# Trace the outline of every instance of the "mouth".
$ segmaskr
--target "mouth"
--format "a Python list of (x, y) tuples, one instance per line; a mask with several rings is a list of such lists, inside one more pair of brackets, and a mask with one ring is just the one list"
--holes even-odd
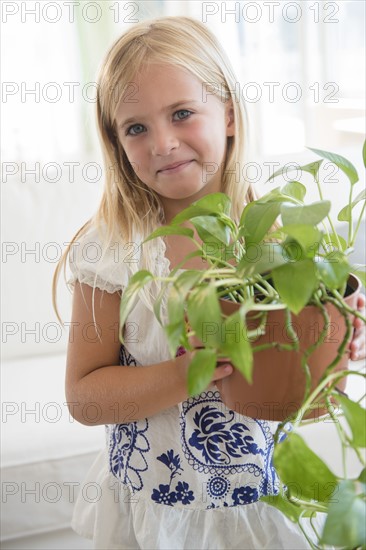
[(186, 161), (182, 161), (171, 164), (164, 167), (157, 171), (158, 174), (170, 174), (182, 171), (184, 169), (193, 162), (195, 162), (192, 160), (188, 160)]

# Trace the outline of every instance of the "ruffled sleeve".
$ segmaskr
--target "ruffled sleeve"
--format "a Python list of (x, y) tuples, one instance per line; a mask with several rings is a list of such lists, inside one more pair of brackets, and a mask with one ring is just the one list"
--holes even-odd
[(140, 248), (137, 243), (125, 243), (115, 240), (109, 243), (105, 240), (103, 229), (95, 226), (91, 226), (86, 233), (77, 239), (71, 247), (69, 255), (69, 264), (71, 272), (71, 276), (67, 279), (67, 285), (73, 292), (76, 280), (80, 282), (107, 292), (112, 293), (123, 290), (127, 284), (133, 270), (135, 270), (140, 261)]

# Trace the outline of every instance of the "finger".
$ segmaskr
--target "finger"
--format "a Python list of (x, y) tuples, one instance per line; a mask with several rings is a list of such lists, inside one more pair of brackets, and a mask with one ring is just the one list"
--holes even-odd
[(360, 329), (365, 326), (365, 324), (363, 320), (357, 317), (355, 317), (354, 320), (353, 325), (355, 328), (356, 329)]
[(362, 293), (358, 296), (357, 303), (357, 308), (360, 310), (362, 310), (364, 307), (366, 303), (366, 298), (364, 294)]
[(226, 363), (226, 364), (218, 366), (215, 370), (212, 380), (213, 381), (219, 380), (226, 377), (231, 375), (233, 371), (233, 368), (231, 364)]
[(366, 332), (365, 328), (361, 329), (355, 330), (354, 335), (349, 347), (350, 349), (350, 356), (351, 360), (358, 360), (364, 358), (366, 355)]

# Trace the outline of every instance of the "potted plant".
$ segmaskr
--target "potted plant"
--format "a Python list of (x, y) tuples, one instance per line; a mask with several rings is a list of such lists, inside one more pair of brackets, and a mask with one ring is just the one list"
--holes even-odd
[[(121, 300), (120, 339), (123, 343), (122, 328), (131, 310), (137, 293), (149, 282), (159, 279), (161, 290), (154, 306), (155, 315), (164, 327), (173, 358), (180, 346), (195, 351), (188, 373), (188, 390), (191, 397), (205, 390), (219, 361), (228, 358), (235, 368), (231, 376), (217, 382), (223, 402), (238, 413), (253, 417), (280, 421), (275, 437), (274, 463), (281, 481), (279, 496), (261, 497), (296, 522), (319, 511), (329, 514), (319, 543), (354, 548), (365, 545), (366, 477), (365, 462), (361, 451), (366, 445), (364, 409), (344, 393), (348, 376), (366, 377), (362, 373), (348, 368), (347, 347), (351, 337), (353, 316), (362, 317), (356, 306), (361, 282), (365, 283), (365, 272), (351, 264), (349, 258), (354, 246), (365, 207), (366, 197), (364, 189), (356, 195), (358, 175), (354, 166), (343, 156), (311, 148), (321, 159), (301, 167), (302, 172), (311, 174), (319, 193), (319, 200), (310, 204), (305, 203), (306, 187), (300, 181), (290, 181), (245, 206), (238, 222), (230, 217), (231, 200), (223, 193), (207, 195), (178, 214), (169, 225), (158, 228), (147, 240), (171, 234), (183, 235), (194, 242), (196, 249), (163, 280), (143, 269), (132, 276)], [(335, 420), (344, 455), (347, 448), (352, 448), (360, 460), (361, 471), (357, 479), (340, 478), (306, 445), (296, 429), (305, 422), (314, 421), (325, 413)], [(330, 214), (331, 202), (324, 199), (320, 178), (320, 168), (324, 158), (333, 163), (348, 177), (350, 185), (348, 201), (338, 214), (338, 220), (348, 223), (348, 237), (343, 239), (336, 231)], [(184, 269), (184, 264), (191, 256), (200, 256), (205, 263), (205, 269)], [(354, 215), (356, 205), (360, 211), (355, 224)], [(366, 145), (363, 146), (363, 159), (366, 166)], [(270, 179), (282, 176), (281, 168)], [(193, 226), (202, 242), (195, 240)], [(346, 422), (338, 422), (342, 414)], [(319, 487), (315, 496), (314, 486)]]

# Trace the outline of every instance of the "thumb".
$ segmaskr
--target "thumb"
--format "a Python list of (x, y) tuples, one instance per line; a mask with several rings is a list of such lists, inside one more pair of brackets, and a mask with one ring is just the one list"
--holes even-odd
[(213, 375), (212, 380), (213, 381), (219, 380), (231, 375), (233, 371), (233, 366), (229, 363), (225, 363), (217, 366)]

